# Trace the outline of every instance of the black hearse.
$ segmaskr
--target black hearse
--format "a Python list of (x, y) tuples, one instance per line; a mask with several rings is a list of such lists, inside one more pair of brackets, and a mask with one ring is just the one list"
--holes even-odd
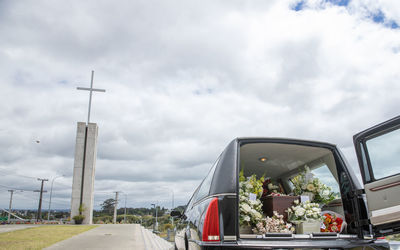
[[(216, 161), (189, 201), (183, 213), (172, 211), (171, 215), (180, 218), (175, 239), (175, 249), (269, 249), (273, 248), (290, 249), (308, 248), (319, 249), (385, 249), (389, 247), (387, 241), (378, 238), (400, 232), (400, 116), (356, 134), (353, 139), (364, 185), (361, 185), (340, 151), (335, 145), (321, 142), (278, 138), (237, 138), (230, 143)], [(324, 182), (335, 190), (339, 198), (325, 205), (322, 209), (334, 211), (343, 216), (347, 226), (341, 233), (279, 234), (264, 235), (248, 234), (239, 234), (239, 172), (243, 171), (245, 177), (255, 174), (259, 177), (265, 174), (275, 181), (279, 180), (285, 192), (290, 195), (292, 189), (291, 178), (299, 174), (305, 165)]]

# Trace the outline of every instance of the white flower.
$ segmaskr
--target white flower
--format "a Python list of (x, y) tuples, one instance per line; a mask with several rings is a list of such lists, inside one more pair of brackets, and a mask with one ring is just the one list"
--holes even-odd
[(251, 207), (247, 204), (246, 203), (242, 204), (242, 207), (244, 211), (249, 212), (251, 211)]
[(307, 190), (312, 192), (313, 191), (315, 190), (315, 186), (311, 183), (309, 183), (306, 188), (307, 188)]
[(262, 215), (260, 213), (253, 209), (252, 212), (253, 216), (257, 218), (257, 219), (261, 219), (262, 217)]
[(322, 193), (323, 196), (329, 196), (329, 192), (330, 193), (328, 189), (325, 189)]
[(303, 216), (305, 212), (305, 209), (300, 207), (301, 208), (297, 208), (295, 212), (295, 215), (299, 217)]
[(295, 199), (294, 204), (298, 205), (299, 204), (299, 200), (296, 200)]

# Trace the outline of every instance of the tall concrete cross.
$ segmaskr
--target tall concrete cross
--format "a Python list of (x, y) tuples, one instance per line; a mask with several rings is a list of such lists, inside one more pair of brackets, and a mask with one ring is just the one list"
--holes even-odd
[(71, 218), (77, 223), (74, 218), (75, 216), (80, 215), (84, 216), (83, 224), (92, 224), (94, 196), (94, 190), (95, 170), (97, 151), (97, 145), (98, 127), (96, 123), (90, 123), (90, 117), (92, 97), (93, 91), (100, 92), (105, 92), (105, 89), (97, 89), (93, 88), (94, 71), (92, 71), (90, 88), (78, 87), (77, 90), (85, 90), (90, 92), (87, 123), (82, 122), (78, 122), (75, 152), (73, 178), (71, 204)]
[(90, 88), (81, 87), (77, 87), (78, 90), (85, 90), (90, 91), (89, 100), (88, 114), (87, 125), (89, 124), (90, 120), (91, 103), (92, 99), (92, 92), (95, 91), (100, 92), (104, 92), (107, 90), (103, 89), (97, 89), (93, 88), (94, 71), (92, 69), (91, 79), (91, 83)]

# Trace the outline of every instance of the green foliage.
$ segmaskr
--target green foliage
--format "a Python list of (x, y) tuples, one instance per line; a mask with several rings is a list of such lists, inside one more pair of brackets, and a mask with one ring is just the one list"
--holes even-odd
[(393, 241), (400, 241), (400, 234), (395, 234), (393, 235), (388, 236), (384, 237), (388, 240)]
[(336, 198), (333, 192), (332, 193), (332, 188), (322, 183), (319, 179), (314, 177), (314, 175), (306, 165), (305, 170), (291, 180), (294, 185), (294, 189), (293, 191), (295, 195), (300, 195), (310, 193), (314, 195), (313, 202), (324, 204), (328, 203)]
[(239, 177), (239, 182), (245, 182), (246, 180), (245, 176), (244, 175), (244, 171), (243, 168), (240, 172)]
[[(240, 182), (239, 183), (239, 208), (240, 212), (239, 217), (239, 221), (240, 225), (256, 225), (258, 221), (262, 218), (263, 211), (262, 210), (262, 204), (260, 200), (263, 192), (263, 187), (264, 177), (259, 178), (258, 180), (255, 174), (247, 178), (243, 176), (243, 171), (241, 171), (239, 177)], [(254, 199), (249, 198), (254, 195)]]
[(83, 203), (81, 204), (80, 205), (78, 210), (80, 215), (81, 214), (86, 210), (86, 209), (85, 205)]
[(263, 184), (265, 180), (263, 175), (260, 179), (257, 179), (257, 176), (254, 174), (249, 177), (246, 178), (243, 174), (243, 170), (241, 170), (239, 176), (239, 183), (244, 183), (246, 184), (245, 189), (246, 187), (246, 192), (253, 193), (257, 195), (257, 198), (261, 198), (261, 197), (263, 193)]
[[(156, 211), (154, 207), (150, 208), (126, 208), (126, 223), (142, 223), (143, 226), (147, 228), (152, 228), (155, 223), (155, 217)], [(113, 217), (114, 199), (107, 199), (101, 204), (102, 208), (101, 210), (93, 211), (93, 223), (98, 224), (108, 223), (112, 223)], [(165, 228), (169, 228), (173, 229), (171, 222), (171, 218), (169, 214), (169, 210), (163, 207), (157, 207), (157, 218), (160, 230), (164, 230)], [(117, 217), (116, 219), (117, 223), (125, 223), (124, 220), (125, 208), (124, 207), (117, 209)], [(173, 209), (175, 210), (183, 212), (186, 206), (179, 206)], [(175, 219), (174, 224), (179, 220)]]
[(112, 214), (114, 209), (115, 203), (115, 199), (110, 198), (110, 199), (105, 200), (101, 205), (102, 209), (102, 213), (103, 212), (110, 215)]
[(73, 219), (75, 222), (75, 224), (81, 224), (85, 217), (84, 215), (77, 215), (73, 217)]
[(169, 229), (173, 229), (173, 228), (172, 224), (166, 223), (168, 224), (164, 224), (163, 227), (163, 231), (167, 231)]
[(107, 215), (103, 215), (105, 216), (101, 216), (93, 217), (93, 223), (96, 224), (100, 224), (104, 223), (105, 224), (110, 223), (112, 222), (112, 218), (114, 217)]

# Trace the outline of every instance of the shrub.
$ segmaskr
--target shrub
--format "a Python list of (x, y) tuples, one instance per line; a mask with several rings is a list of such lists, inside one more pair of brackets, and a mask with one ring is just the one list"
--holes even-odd
[(73, 217), (73, 219), (75, 222), (75, 224), (82, 224), (83, 221), (85, 217), (84, 215), (77, 215)]
[(170, 224), (164, 224), (163, 227), (163, 231), (167, 231), (169, 229), (173, 229), (173, 226)]

